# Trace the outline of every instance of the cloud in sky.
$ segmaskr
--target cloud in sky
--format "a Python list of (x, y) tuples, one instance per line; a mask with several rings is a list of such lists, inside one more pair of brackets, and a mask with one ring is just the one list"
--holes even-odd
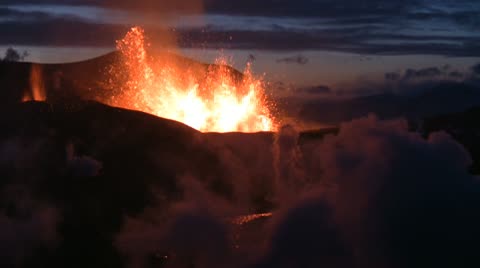
[(388, 81), (402, 81), (423, 80), (433, 79), (446, 78), (449, 74), (449, 67), (445, 66), (444, 68), (436, 67), (430, 67), (419, 69), (415, 69), (409, 68), (405, 70), (402, 74), (397, 72), (387, 72), (385, 75), (385, 79)]
[(304, 56), (299, 54), (300, 55), (288, 57), (282, 58), (276, 60), (277, 63), (294, 64), (304, 65), (308, 63), (309, 61), (309, 59)]
[(475, 64), (468, 69), (463, 71), (453, 68), (449, 65), (439, 66), (434, 66), (417, 69), (412, 68), (408, 68), (401, 72), (386, 72), (384, 76), (386, 82), (392, 82), (399, 83), (399, 87), (404, 87), (404, 91), (408, 91), (407, 89), (411, 83), (415, 84), (416, 83), (429, 83), (436, 82), (440, 83), (457, 82), (464, 82), (471, 83), (472, 81), (479, 72), (475, 68), (479, 68), (479, 64)]
[[(474, 27), (478, 22), (475, 15), (480, 9), (480, 5), (473, 0), (451, 5), (438, 1), (407, 0), (394, 2), (381, 0), (361, 1), (342, 0), (304, 1), (227, 1), (213, 0), (198, 4), (194, 0), (165, 5), (166, 1), (115, 1), (115, 5), (108, 1), (48, 1), (3, 1), (4, 6), (0, 12), (0, 33), (4, 44), (45, 45), (56, 42), (60, 45), (70, 45), (111, 46), (120, 30), (131, 24), (146, 24), (151, 26), (152, 33), (157, 28), (176, 27), (181, 47), (197, 47), (281, 50), (303, 50), (308, 49), (338, 51), (368, 54), (429, 54), (455, 56), (479, 56), (480, 36)], [(172, 17), (155, 26), (153, 22), (135, 12), (146, 9), (159, 11), (158, 13), (172, 12), (189, 16), (185, 18)], [(62, 34), (62, 28), (79, 33), (80, 37), (74, 38)], [(200, 13), (207, 15), (202, 19), (196, 19), (191, 16)], [(94, 8), (96, 16), (86, 11), (86, 7)], [(99, 41), (88, 36), (103, 36)], [(194, 6), (190, 13), (188, 6)], [(195, 13), (193, 9), (201, 11)], [(42, 32), (41, 36), (35, 32)]]
[(99, 7), (109, 9), (113, 9), (136, 10), (146, 12), (154, 12), (159, 14), (172, 13), (197, 13), (201, 11), (203, 6), (202, 0), (192, 0), (170, 1), (140, 0), (142, 1), (122, 0), (69, 0), (65, 1), (53, 0), (39, 0), (37, 1), (29, 0), (11, 1), (7, 0), (0, 2), (4, 5), (37, 5), (58, 6), (87, 7)]

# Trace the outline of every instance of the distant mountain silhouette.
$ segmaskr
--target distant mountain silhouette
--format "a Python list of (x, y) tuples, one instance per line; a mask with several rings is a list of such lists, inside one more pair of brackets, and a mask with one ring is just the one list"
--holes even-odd
[(368, 115), (370, 113), (376, 114), (379, 118), (386, 119), (400, 117), (405, 117), (412, 120), (419, 120), (422, 118), (436, 115), (462, 111), (480, 104), (480, 88), (463, 83), (445, 83), (430, 88), (421, 92), (420, 94), (404, 95), (398, 95), (390, 93), (338, 100), (327, 99), (311, 101), (304, 104), (299, 113), (299, 117), (305, 120), (310, 121), (332, 124), (336, 124)]

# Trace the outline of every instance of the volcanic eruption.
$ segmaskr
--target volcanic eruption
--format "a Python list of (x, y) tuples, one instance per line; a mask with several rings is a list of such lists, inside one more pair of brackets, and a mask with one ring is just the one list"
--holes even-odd
[(111, 88), (120, 87), (119, 92), (106, 102), (110, 105), (144, 112), (181, 122), (203, 132), (254, 132), (275, 130), (276, 124), (272, 113), (273, 103), (268, 101), (262, 82), (253, 76), (248, 65), (243, 75), (236, 75), (236, 71), (226, 65), (227, 61), (221, 58), (216, 60), (216, 65), (209, 66), (204, 70), (199, 70), (192, 67), (188, 69), (181, 68), (173, 62), (165, 58), (157, 58), (149, 55), (149, 44), (147, 43), (144, 30), (139, 27), (133, 27), (122, 40), (117, 41), (117, 48), (122, 55), (122, 63), (110, 69), (110, 74), (113, 82)]

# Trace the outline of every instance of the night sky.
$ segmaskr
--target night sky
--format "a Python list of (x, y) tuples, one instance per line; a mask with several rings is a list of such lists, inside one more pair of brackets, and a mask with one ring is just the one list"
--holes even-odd
[(143, 25), (152, 39), (153, 48), (164, 49), (161, 36), (163, 32), (174, 32), (178, 39), (179, 53), (203, 61), (212, 62), (220, 55), (226, 56), (236, 68), (243, 69), (248, 60), (253, 60), (255, 73), (282, 87), (297, 86), (304, 87), (327, 86), (337, 90), (355, 90), (363, 85), (387, 83), (392, 76), (404, 76), (409, 69), (419, 72), (429, 69), (439, 70), (426, 76), (430, 79), (460, 79), (468, 74), (472, 66), (480, 61), (480, 2), (476, 0), (403, 0), (397, 1), (375, 0), (271, 0), (261, 1), (249, 0), (235, 1), (215, 0), (161, 1), (39, 0), (0, 1), (0, 52), (11, 46), (30, 52), (29, 61), (46, 62), (61, 62), (81, 60), (97, 56), (112, 50), (116, 41), (133, 25)]

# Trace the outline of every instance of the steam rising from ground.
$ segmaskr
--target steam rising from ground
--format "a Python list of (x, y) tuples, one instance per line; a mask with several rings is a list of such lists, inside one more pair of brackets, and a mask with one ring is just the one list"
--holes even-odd
[[(153, 118), (143, 114), (105, 107), (110, 113), (105, 110), (92, 110), (96, 118), (105, 112), (110, 125), (103, 127), (104, 121), (94, 121), (87, 138), (67, 136), (64, 132), (80, 126), (67, 124), (66, 128), (32, 128), (45, 134), (43, 138), (32, 138), (33, 131), (0, 143), (0, 228), (1, 267), (34, 267), (38, 263), (58, 263), (59, 267), (69, 266), (69, 257), (87, 251), (78, 262), (96, 267), (111, 263), (136, 267), (375, 267), (383, 268), (410, 267), (480, 267), (478, 257), (480, 193), (479, 180), (466, 171), (472, 161), (465, 149), (444, 133), (436, 133), (427, 138), (409, 131), (405, 120), (381, 121), (372, 116), (341, 125), (337, 134), (315, 139), (301, 139), (293, 126), (285, 126), (277, 133), (231, 134), (199, 133), (169, 121), (141, 121)], [(146, 140), (161, 137), (162, 141), (145, 142), (125, 133), (128, 128)], [(131, 116), (115, 125), (112, 115), (121, 117), (123, 112)], [(153, 127), (156, 131), (139, 131), (139, 126)], [(141, 124), (134, 124), (132, 118), (140, 118)], [(88, 121), (81, 117), (77, 124)], [(29, 107), (45, 104), (31, 103)]]
[[(184, 196), (183, 204), (188, 204), (188, 214), (167, 213), (169, 220), (164, 221), (147, 216), (170, 209), (152, 207), (145, 211), (144, 215), (134, 220), (137, 225), (136, 230), (127, 225), (118, 238), (122, 245), (134, 245), (135, 249), (122, 247), (122, 252), (131, 258), (141, 252), (143, 257), (159, 254), (156, 259), (167, 267), (181, 267), (191, 265), (195, 267), (442, 267), (452, 267), (459, 263), (468, 264), (478, 261), (475, 246), (480, 238), (478, 211), (480, 204), (478, 180), (466, 171), (471, 160), (464, 149), (444, 133), (437, 133), (426, 139), (415, 133), (408, 132), (405, 120), (379, 121), (373, 116), (342, 125), (338, 135), (326, 137), (323, 141), (299, 145), (296, 141), (296, 131), (291, 127), (285, 127), (269, 148), (258, 149), (259, 154), (271, 155), (273, 166), (264, 166), (276, 170), (270, 182), (273, 215), (267, 212), (252, 215), (245, 221), (230, 221), (232, 212), (240, 214), (252, 208), (240, 200), (249, 198), (234, 198), (219, 202), (217, 196), (198, 183), (183, 184), (188, 193), (193, 187), (203, 194)], [(226, 175), (250, 174), (252, 165), (244, 162), (244, 166), (231, 166)], [(237, 180), (233, 186), (248, 189), (250, 181), (244, 178), (242, 186)], [(141, 239), (132, 240), (132, 234), (142, 234), (142, 230), (150, 230)], [(218, 253), (212, 257), (210, 249)], [(242, 167), (249, 172), (241, 172)], [(238, 194), (246, 191), (233, 191)], [(307, 155), (313, 159), (304, 159)]]
[[(37, 253), (36, 251), (40, 248), (52, 249), (57, 244), (57, 230), (56, 230), (58, 219), (57, 211), (51, 207), (40, 207), (21, 207), (12, 215), (4, 214), (4, 211), (0, 215), (0, 247), (1, 251), (0, 256), (2, 267), (22, 267), (26, 259)], [(22, 202), (16, 201), (17, 205)]]

